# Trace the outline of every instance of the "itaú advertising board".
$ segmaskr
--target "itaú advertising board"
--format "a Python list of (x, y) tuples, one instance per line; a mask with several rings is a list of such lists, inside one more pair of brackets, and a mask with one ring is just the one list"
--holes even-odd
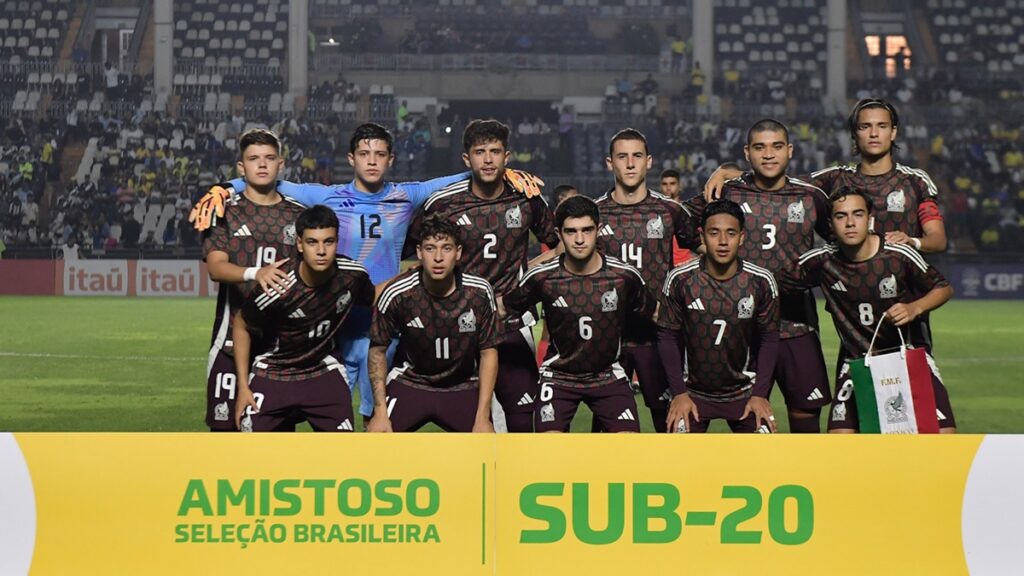
[(0, 434), (0, 574), (186, 574), (227, 572), (271, 574), (362, 569), (405, 574), (619, 574), (647, 570), (703, 574), (1020, 574), (1018, 522), (1024, 512), (1024, 436), (812, 437), (659, 436), (393, 435)]
[(185, 260), (69, 260), (56, 270), (61, 276), (61, 282), (57, 284), (63, 288), (63, 296), (139, 296), (143, 297), (192, 296), (216, 295), (216, 283), (210, 281), (204, 262)]

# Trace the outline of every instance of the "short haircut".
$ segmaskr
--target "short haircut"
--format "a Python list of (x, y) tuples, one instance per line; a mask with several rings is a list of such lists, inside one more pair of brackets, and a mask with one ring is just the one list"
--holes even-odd
[(662, 171), (660, 175), (660, 179), (669, 178), (674, 178), (677, 180), (681, 180), (681, 176), (679, 171), (674, 169), (667, 169)]
[(393, 145), (393, 136), (385, 127), (375, 123), (365, 123), (356, 128), (350, 140), (350, 153), (355, 153), (359, 143), (365, 140), (381, 140), (385, 142), (388, 152), (391, 153)]
[(769, 118), (764, 118), (754, 123), (748, 130), (746, 140), (748, 145), (752, 142), (752, 138), (755, 133), (762, 132), (781, 132), (784, 134), (786, 142), (789, 143), (789, 133), (787, 127), (779, 121)]
[(582, 195), (578, 195), (569, 198), (560, 203), (556, 208), (555, 213), (555, 227), (561, 229), (566, 219), (571, 218), (581, 218), (589, 216), (593, 219), (595, 225), (600, 223), (600, 215), (598, 206), (594, 201), (587, 197)]
[(447, 237), (453, 240), (457, 247), (462, 245), (461, 235), (459, 227), (449, 219), (439, 214), (432, 214), (423, 220), (420, 231), (420, 242), (432, 238), (440, 239)]
[[(893, 129), (899, 127), (899, 116), (894, 106), (886, 100), (879, 98), (865, 98), (858, 101), (853, 108), (850, 113), (847, 120), (850, 136), (853, 141), (853, 153), (858, 156), (861, 152), (856, 143), (857, 125), (859, 121), (859, 116), (862, 111), (869, 109), (882, 109), (888, 111)], [(898, 146), (894, 141), (891, 147), (893, 151), (899, 150)]]
[(267, 129), (261, 128), (254, 128), (245, 132), (239, 137), (238, 146), (240, 158), (244, 158), (244, 152), (249, 146), (256, 145), (266, 145), (273, 146), (279, 155), (282, 153), (282, 144), (280, 138), (273, 132)]
[(622, 140), (634, 140), (642, 142), (644, 146), (644, 150), (649, 156), (649, 150), (645, 136), (639, 131), (633, 128), (625, 128), (614, 134), (609, 145), (609, 150), (608, 154), (610, 158), (613, 153), (615, 142)]
[(498, 121), (493, 119), (487, 119), (485, 120), (477, 119), (470, 122), (466, 127), (463, 134), (463, 143), (464, 151), (467, 152), (474, 146), (494, 141), (500, 142), (507, 151), (509, 147), (509, 136), (510, 132), (509, 127)]
[(848, 186), (843, 186), (830, 194), (828, 198), (831, 217), (835, 204), (851, 196), (860, 196), (864, 201), (869, 215), (872, 210), (872, 201), (865, 191), (860, 189)]
[(707, 220), (716, 215), (721, 214), (727, 214), (736, 218), (739, 223), (740, 230), (745, 230), (745, 217), (742, 209), (739, 204), (730, 200), (721, 199), (711, 202), (706, 206), (701, 215), (701, 229), (705, 227)]
[(301, 238), (305, 230), (324, 229), (334, 228), (335, 230), (339, 230), (339, 221), (337, 216), (333, 210), (324, 205), (318, 204), (306, 209), (300, 214), (295, 223), (296, 233), (297, 237)]
[(556, 204), (561, 202), (566, 194), (570, 191), (578, 191), (576, 187), (572, 185), (567, 184), (563, 184), (556, 187), (553, 191), (553, 196)]

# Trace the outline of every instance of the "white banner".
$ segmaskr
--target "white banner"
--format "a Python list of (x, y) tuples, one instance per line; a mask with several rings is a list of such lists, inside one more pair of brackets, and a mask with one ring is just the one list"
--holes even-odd
[(137, 296), (199, 296), (202, 279), (199, 262), (186, 260), (138, 260), (136, 263), (135, 284)]
[(64, 263), (63, 283), (64, 295), (69, 296), (126, 296), (128, 292), (128, 260), (69, 260)]

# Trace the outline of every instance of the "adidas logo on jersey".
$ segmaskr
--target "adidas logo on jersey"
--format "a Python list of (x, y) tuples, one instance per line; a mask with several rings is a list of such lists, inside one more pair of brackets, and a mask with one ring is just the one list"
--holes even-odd
[(234, 232), (233, 237), (251, 237), (252, 234), (247, 225), (243, 224), (239, 229)]
[(617, 420), (633, 421), (637, 420), (631, 410), (627, 408), (627, 409), (622, 412), (617, 418)]
[(815, 388), (806, 399), (810, 401), (822, 399), (824, 396), (822, 392), (817, 388)]
[(519, 406), (523, 406), (531, 404), (534, 402), (534, 398), (529, 395), (528, 393), (524, 393), (522, 397), (517, 404)]
[(831, 286), (831, 290), (838, 292), (848, 292), (847, 288), (841, 280)]
[(687, 306), (687, 309), (694, 310), (704, 311), (705, 308), (700, 298), (698, 298)]
[(406, 324), (407, 327), (418, 328), (426, 328), (418, 316)]
[(613, 229), (608, 224), (604, 224), (599, 231), (598, 236), (610, 236), (614, 234)]
[(561, 295), (553, 302), (552, 306), (558, 308), (568, 308), (567, 301)]
[(741, 206), (742, 211), (747, 214), (749, 214), (753, 213), (753, 212), (751, 208), (747, 202), (744, 202)]
[(350, 419), (346, 419), (337, 426), (337, 430), (349, 431), (353, 431), (353, 426)]
[(301, 319), (306, 317), (306, 316), (303, 311), (299, 308), (289, 315), (289, 318), (294, 319)]
[(460, 226), (471, 226), (472, 223), (470, 218), (465, 214), (464, 214), (457, 220), (457, 224)]

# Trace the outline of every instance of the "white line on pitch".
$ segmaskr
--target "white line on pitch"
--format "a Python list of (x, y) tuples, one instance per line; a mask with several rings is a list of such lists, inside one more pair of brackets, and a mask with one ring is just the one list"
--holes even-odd
[(0, 357), (30, 358), (53, 359), (76, 359), (99, 360), (136, 361), (198, 362), (208, 360), (204, 357), (174, 357), (152, 356), (117, 356), (95, 355), (67, 354), (37, 353), (7, 352), (0, 350)]

